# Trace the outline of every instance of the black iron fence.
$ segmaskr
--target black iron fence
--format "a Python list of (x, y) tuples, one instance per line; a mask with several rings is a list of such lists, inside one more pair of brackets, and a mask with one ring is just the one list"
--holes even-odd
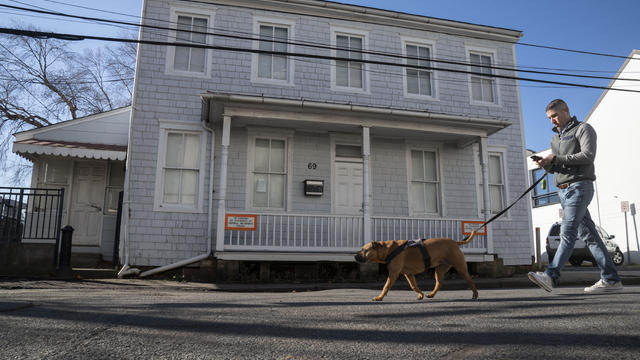
[(54, 257), (54, 266), (57, 266), (60, 243), (60, 237), (64, 196), (64, 189), (21, 188), (15, 187), (0, 187), (0, 242), (22, 242), (33, 239), (37, 242), (55, 242), (56, 253)]

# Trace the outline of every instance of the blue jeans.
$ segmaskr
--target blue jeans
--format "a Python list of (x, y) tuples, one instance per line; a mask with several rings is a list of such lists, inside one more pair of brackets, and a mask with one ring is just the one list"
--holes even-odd
[(560, 189), (558, 193), (563, 211), (563, 216), (560, 234), (560, 244), (552, 261), (544, 272), (556, 281), (560, 276), (560, 272), (572, 254), (577, 238), (584, 240), (592, 254), (601, 272), (601, 278), (614, 283), (621, 280), (604, 244), (597, 231), (587, 208), (593, 197), (594, 190), (592, 181), (579, 181), (571, 184), (566, 189)]

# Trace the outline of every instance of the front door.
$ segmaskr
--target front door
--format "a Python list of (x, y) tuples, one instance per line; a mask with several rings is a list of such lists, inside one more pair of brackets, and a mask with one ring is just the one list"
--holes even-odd
[(75, 163), (73, 184), (71, 198), (72, 198), (70, 214), (70, 225), (74, 228), (72, 244), (76, 246), (100, 246), (102, 226), (105, 191), (106, 167), (106, 162), (98, 162), (84, 161)]
[(335, 161), (335, 167), (334, 196), (333, 200), (335, 213), (339, 214), (362, 215), (363, 189), (363, 166), (362, 162), (349, 162)]

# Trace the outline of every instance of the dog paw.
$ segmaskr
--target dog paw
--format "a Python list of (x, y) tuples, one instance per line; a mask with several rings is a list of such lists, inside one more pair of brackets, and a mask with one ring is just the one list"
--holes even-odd
[(432, 298), (436, 295), (432, 293), (431, 293), (429, 294), (427, 294), (427, 298)]
[(382, 301), (383, 299), (383, 297), (377, 296), (371, 299), (374, 301)]
[(422, 300), (424, 296), (423, 293), (420, 293), (417, 298), (417, 300)]

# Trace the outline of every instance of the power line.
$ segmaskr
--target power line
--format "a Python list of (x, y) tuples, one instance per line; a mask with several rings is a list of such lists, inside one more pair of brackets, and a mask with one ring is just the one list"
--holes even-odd
[[(554, 47), (545, 45), (521, 42), (517, 42), (514, 44), (524, 46), (548, 49), (558, 51), (571, 52), (575, 53), (599, 56), (626, 59), (635, 59), (632, 57), (621, 55), (581, 50), (571, 49), (559, 47)], [(67, 3), (66, 2), (51, 0), (45, 0), (45, 1), (58, 4), (95, 11), (130, 17), (138, 19), (149, 19), (150, 18), (133, 15), (90, 7)], [(14, 0), (9, 0), (11, 1), (24, 4), (22, 2)], [(152, 20), (161, 21), (165, 20), (151, 19)], [(169, 20), (165, 22), (171, 23)], [(41, 9), (45, 8), (39, 7)]]
[(360, 60), (355, 60), (351, 58), (347, 58), (312, 54), (241, 48), (229, 46), (222, 46), (201, 44), (197, 43), (171, 42), (117, 38), (95, 36), (57, 33), (37, 31), (6, 28), (0, 28), (0, 33), (39, 38), (56, 38), (71, 41), (79, 41), (87, 39), (114, 42), (124, 42), (163, 46), (174, 46), (218, 50), (236, 52), (243, 52), (287, 56), (350, 62), (365, 63), (369, 64), (408, 68), (422, 70), (429, 70), (467, 74), (485, 77), (489, 77), (532, 82), (588, 88), (628, 92), (640, 93), (640, 91), (636, 90), (584, 84), (572, 83), (521, 77), (515, 76), (495, 74), (488, 74), (477, 72), (456, 69), (440, 68), (429, 66), (421, 66), (366, 59)]
[[(58, 1), (52, 0), (43, 0), (48, 2), (89, 10), (134, 18), (141, 22), (141, 19), (167, 23), (173, 25), (178, 23), (168, 20), (160, 19), (149, 17), (134, 15), (91, 7)], [(617, 73), (617, 71), (596, 70), (584, 69), (575, 69), (555, 68), (521, 65), (520, 65), (516, 69), (524, 69), (526, 68), (533, 69), (552, 70), (561, 71), (588, 72), (593, 73)], [(255, 37), (255, 34), (236, 30), (223, 30), (231, 33), (242, 34), (249, 34)], [(15, 0), (9, 0), (18, 3), (28, 5), (28, 4)], [(53, 11), (53, 10), (41, 7), (36, 7), (45, 10)], [(307, 41), (308, 44), (318, 44), (320, 43)], [(571, 51), (571, 49), (562, 49), (564, 50)]]
[[(640, 79), (624, 79), (593, 75), (573, 74), (521, 69), (508, 67), (478, 64), (458, 61), (437, 59), (426, 59), (389, 53), (350, 49), (346, 49), (325, 45), (318, 45), (287, 41), (288, 40), (268, 39), (269, 42), (300, 46), (304, 46), (332, 50), (345, 50), (358, 53), (396, 58), (400, 58), (410, 60), (429, 61), (454, 65), (468, 66), (493, 69), (498, 70), (526, 72), (534, 74), (584, 78), (595, 79), (614, 80), (640, 81)], [(139, 24), (116, 20), (102, 19), (45, 10), (41, 10), (25, 8), (4, 4), (0, 4), (0, 6), (22, 10), (59, 16), (83, 19), (94, 21), (143, 27), (147, 28), (163, 30), (176, 31), (176, 29), (148, 24)], [(253, 37), (215, 33), (203, 31), (190, 30), (185, 32), (197, 34), (256, 41), (262, 39)]]

